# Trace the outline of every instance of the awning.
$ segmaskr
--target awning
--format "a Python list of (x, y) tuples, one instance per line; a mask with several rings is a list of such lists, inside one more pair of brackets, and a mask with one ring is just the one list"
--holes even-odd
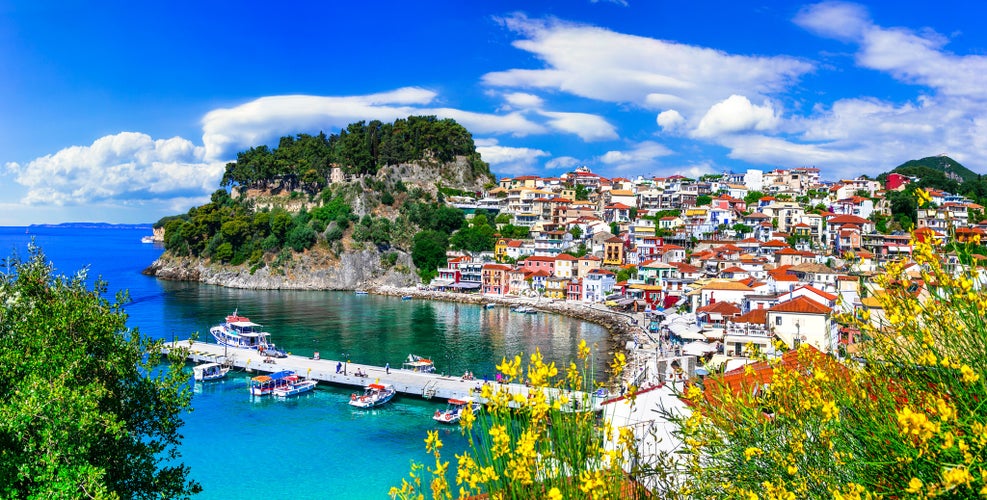
[(450, 285), (451, 288), (464, 289), (478, 289), (481, 287), (481, 283), (471, 282), (460, 282), (458, 283), (454, 283)]
[(695, 341), (683, 346), (682, 352), (686, 355), (691, 355), (700, 356), (711, 353), (716, 352), (717, 347), (711, 344), (699, 341)]

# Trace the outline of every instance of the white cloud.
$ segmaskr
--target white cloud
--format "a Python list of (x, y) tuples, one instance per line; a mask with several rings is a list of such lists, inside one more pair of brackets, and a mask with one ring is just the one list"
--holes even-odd
[(531, 148), (502, 146), (496, 139), (484, 138), (475, 141), (476, 149), (480, 154), (483, 160), (490, 164), (491, 170), (501, 174), (508, 174), (513, 175), (529, 173), (534, 169), (539, 158), (550, 156), (548, 152), (538, 149)]
[(788, 88), (803, 74), (813, 69), (812, 64), (790, 57), (781, 56), (769, 57), (733, 55), (718, 50), (614, 32), (606, 29), (557, 21), (532, 20), (520, 15), (503, 20), (504, 25), (526, 37), (513, 43), (517, 48), (531, 53), (544, 62), (544, 69), (511, 69), (488, 73), (482, 78), (485, 84), (496, 87), (523, 89), (547, 89), (605, 102), (630, 103), (650, 109), (675, 108), (685, 119), (695, 123), (709, 107), (733, 94), (743, 94), (759, 99)]
[(600, 162), (606, 165), (615, 167), (617, 170), (644, 169), (648, 169), (654, 166), (654, 162), (657, 158), (673, 154), (673, 152), (665, 146), (659, 143), (652, 141), (645, 141), (631, 145), (630, 149), (620, 151), (612, 150), (605, 153), (598, 158)]
[(548, 125), (557, 130), (574, 134), (586, 142), (613, 139), (618, 137), (615, 127), (606, 120), (600, 116), (586, 113), (566, 112), (540, 111), (540, 114), (549, 118)]
[(861, 5), (843, 2), (824, 2), (803, 8), (793, 21), (800, 26), (819, 35), (834, 38), (845, 41), (859, 40), (870, 25), (870, 20), (865, 8)]
[(829, 2), (807, 7), (795, 19), (795, 23), (820, 35), (857, 43), (860, 47), (856, 62), (863, 67), (887, 72), (902, 82), (923, 85), (939, 91), (944, 95), (961, 96), (982, 101), (987, 100), (987, 95), (982, 84), (983, 75), (987, 73), (987, 57), (980, 55), (959, 56), (943, 50), (949, 39), (931, 30), (925, 30), (920, 34), (905, 28), (884, 28), (873, 23), (864, 7), (854, 4)]
[(779, 120), (771, 104), (767, 102), (763, 105), (754, 105), (747, 97), (739, 95), (732, 95), (725, 100), (714, 104), (703, 117), (694, 131), (694, 135), (698, 137), (712, 137), (720, 135), (755, 130), (760, 131), (773, 130), (777, 125)]
[(341, 128), (351, 123), (363, 120), (391, 121), (411, 115), (434, 115), (444, 118), (452, 118), (474, 133), (510, 134), (516, 136), (544, 133), (545, 128), (516, 112), (499, 115), (473, 112), (447, 108), (428, 107), (436, 98), (436, 92), (415, 87), (408, 87), (389, 92), (359, 96), (328, 97), (324, 96), (293, 95), (264, 97), (230, 108), (215, 109), (203, 117), (203, 139), (208, 159), (227, 159), (237, 150), (269, 142), (281, 136), (304, 132)]
[(533, 94), (521, 92), (505, 93), (504, 98), (507, 103), (513, 107), (525, 109), (532, 108), (538, 109), (544, 105), (544, 100), (540, 97)]
[(673, 131), (678, 129), (685, 124), (685, 118), (677, 111), (673, 109), (660, 112), (656, 118), (656, 123), (663, 129), (667, 131)]
[(144, 203), (148, 201), (187, 196), (200, 196), (216, 189), (224, 168), (223, 164), (204, 161), (204, 149), (180, 137), (155, 140), (145, 134), (133, 132), (124, 132), (96, 139), (90, 146), (73, 146), (33, 160), (25, 164), (9, 163), (4, 167), (15, 176), (15, 181), (28, 189), (21, 202), (28, 204), (79, 205), (109, 201), (124, 204)]
[(546, 162), (545, 166), (549, 169), (570, 169), (584, 163), (576, 158), (569, 156), (560, 156), (552, 159)]

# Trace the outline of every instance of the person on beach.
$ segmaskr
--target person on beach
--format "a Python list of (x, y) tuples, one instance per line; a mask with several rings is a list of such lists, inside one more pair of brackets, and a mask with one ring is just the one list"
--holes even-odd
[(336, 372), (338, 374), (340, 373), (342, 368), (342, 363), (337, 361)]
[(385, 363), (385, 373), (388, 374), (389, 374), (389, 363)]

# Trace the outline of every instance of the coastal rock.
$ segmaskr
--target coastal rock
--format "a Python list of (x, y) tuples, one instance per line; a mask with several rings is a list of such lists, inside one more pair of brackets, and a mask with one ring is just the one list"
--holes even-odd
[(295, 255), (291, 261), (276, 267), (269, 265), (251, 271), (249, 266), (231, 266), (214, 264), (204, 260), (164, 255), (144, 270), (143, 274), (174, 281), (193, 281), (234, 288), (275, 290), (280, 289), (347, 290), (360, 288), (382, 286), (412, 286), (417, 278), (411, 271), (411, 260), (409, 255), (399, 252), (397, 262), (392, 268), (383, 268), (380, 252), (373, 248), (347, 252), (335, 258), (321, 252), (307, 252)]

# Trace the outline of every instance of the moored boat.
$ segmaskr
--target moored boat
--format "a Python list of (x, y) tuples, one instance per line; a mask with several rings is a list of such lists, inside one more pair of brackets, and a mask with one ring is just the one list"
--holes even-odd
[(410, 295), (405, 295), (400, 298), (403, 300), (411, 300), (413, 297)]
[(313, 391), (317, 385), (317, 381), (310, 379), (302, 379), (304, 380), (299, 380), (286, 386), (276, 388), (272, 391), (272, 395), (276, 397), (285, 398), (295, 396), (306, 392)]
[(433, 420), (446, 424), (457, 424), (461, 418), (463, 412), (467, 406), (471, 406), (474, 412), (479, 409), (479, 403), (468, 397), (461, 399), (449, 398), (446, 410), (436, 410), (433, 416)]
[(409, 354), (408, 359), (402, 364), (402, 369), (420, 373), (432, 373), (436, 371), (432, 360), (413, 354)]
[(373, 383), (366, 386), (363, 396), (355, 393), (351, 394), (349, 404), (359, 408), (371, 408), (383, 405), (391, 400), (394, 396), (397, 393), (392, 384), (387, 384)]
[(273, 357), (282, 358), (288, 356), (285, 352), (279, 349), (269, 341), (270, 333), (261, 330), (261, 325), (250, 321), (247, 317), (238, 315), (238, 311), (234, 311), (234, 313), (226, 317), (224, 322), (209, 329), (218, 344), (230, 347), (257, 350), (260, 355)]
[(218, 363), (204, 363), (193, 367), (194, 381), (205, 381), (221, 379), (225, 377), (230, 369)]
[(250, 383), (250, 394), (257, 396), (271, 395), (275, 389), (286, 387), (294, 383), (297, 383), (299, 379), (295, 372), (290, 370), (284, 370), (268, 375), (264, 375), (253, 377)]

